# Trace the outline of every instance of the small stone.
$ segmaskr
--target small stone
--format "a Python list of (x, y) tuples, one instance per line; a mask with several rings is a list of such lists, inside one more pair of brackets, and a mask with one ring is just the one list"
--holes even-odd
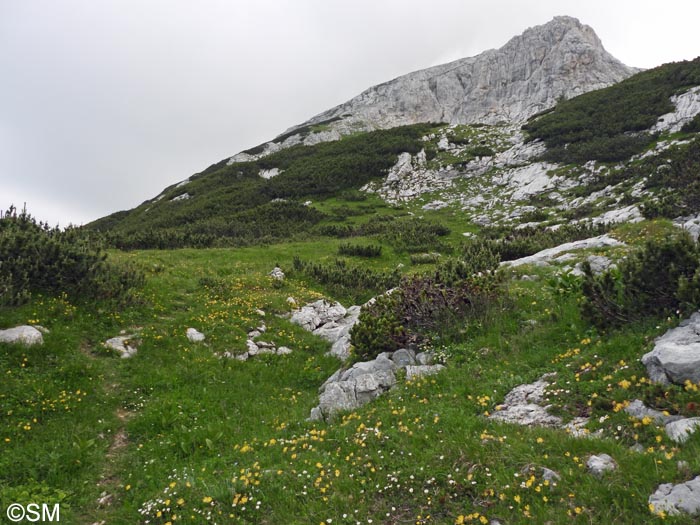
[(323, 421), (323, 414), (320, 407), (318, 406), (313, 408), (312, 407), (308, 420), (313, 422), (314, 421)]
[(122, 359), (132, 358), (137, 352), (137, 348), (132, 339), (133, 335), (128, 336), (118, 336), (105, 341), (104, 345), (108, 348), (118, 353)]
[(688, 380), (694, 383), (700, 382), (700, 312), (696, 312), (689, 319), (685, 320), (676, 328), (671, 329), (655, 341), (653, 350), (644, 355), (641, 360), (646, 367), (650, 378), (653, 382), (664, 384), (671, 382), (682, 385)]
[(264, 317), (266, 315), (265, 311), (264, 311), (260, 309), (256, 309), (255, 311), (257, 315)]
[(249, 356), (253, 356), (258, 354), (259, 352), (259, 348), (257, 344), (250, 340), (246, 341), (247, 352)]
[(237, 355), (235, 358), (236, 359), (243, 362), (247, 361), (249, 357), (249, 353), (247, 352), (246, 352), (245, 353)]
[(416, 355), (416, 362), (421, 365), (429, 365), (433, 364), (433, 354), (430, 352), (425, 351), (427, 352), (421, 352), (417, 354)]
[(613, 458), (607, 454), (602, 454), (590, 456), (587, 462), (588, 471), (593, 475), (600, 478), (607, 472), (617, 469), (617, 465)]
[(285, 346), (281, 346), (276, 350), (277, 355), (287, 355), (292, 353), (292, 349), (289, 348)]
[(550, 469), (545, 467), (541, 467), (542, 473), (542, 478), (547, 481), (552, 482), (554, 482), (560, 480), (560, 475), (556, 472)]
[(639, 443), (636, 443), (636, 444), (630, 447), (630, 450), (634, 452), (640, 453), (644, 453), (645, 451), (645, 447)]
[(193, 328), (188, 328), (186, 332), (187, 337), (190, 342), (201, 342), (205, 340), (205, 335)]
[(249, 339), (253, 339), (261, 335), (261, 331), (257, 330), (253, 330), (249, 332), (248, 333), (247, 335)]
[(445, 368), (444, 365), (437, 364), (435, 365), (426, 365), (406, 366), (406, 379), (411, 380), (417, 378), (436, 374)]
[(275, 280), (281, 281), (285, 279), (285, 275), (283, 271), (279, 267), (275, 267), (269, 274), (269, 276), (273, 278)]

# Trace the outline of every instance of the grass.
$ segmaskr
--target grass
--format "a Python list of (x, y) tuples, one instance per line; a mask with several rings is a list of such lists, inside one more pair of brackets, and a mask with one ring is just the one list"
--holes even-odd
[[(544, 284), (550, 270), (538, 268), (539, 282), (510, 281), (508, 296), (479, 322), (433, 339), (431, 345), (447, 355), (448, 368), (440, 375), (402, 384), (374, 402), (329, 424), (306, 422), (321, 383), (339, 366), (337, 361), (324, 355), (329, 345), (278, 316), (288, 311), (287, 296), (303, 304), (325, 294), (321, 287), (293, 274), (281, 284), (266, 276), (276, 263), (288, 269), (295, 254), (310, 259), (334, 258), (341, 239), (281, 244), (249, 248), (111, 253), (113, 258), (133, 260), (149, 273), (141, 304), (118, 312), (99, 304), (71, 304), (66, 298), (37, 298), (25, 306), (0, 311), (2, 327), (31, 322), (49, 327), (43, 347), (3, 346), (0, 352), (0, 411), (0, 499), (5, 506), (20, 497), (60, 501), (62, 522), (80, 524), (202, 524), (483, 523), (495, 518), (504, 523), (654, 523), (662, 520), (649, 512), (646, 499), (660, 483), (684, 481), (700, 470), (700, 440), (697, 435), (681, 446), (669, 442), (660, 428), (630, 419), (618, 407), (635, 397), (661, 409), (692, 415), (689, 407), (698, 394), (692, 387), (671, 387), (666, 394), (648, 383), (638, 360), (653, 340), (678, 320), (659, 320), (600, 335), (580, 320), (576, 291), (564, 295)], [(558, 429), (512, 427), (489, 419), (510, 389), (554, 370), (558, 374), (548, 393), (555, 412), (567, 420), (584, 412), (591, 415), (590, 432), (601, 430), (601, 438), (575, 438)], [(262, 338), (294, 349), (290, 356), (258, 356), (245, 362), (217, 358), (218, 351), (243, 352), (247, 332), (264, 321), (268, 329)], [(140, 334), (139, 354), (123, 361), (102, 347), (101, 342), (123, 330)], [(612, 455), (620, 467), (600, 481), (586, 472), (586, 457), (604, 452)], [(650, 232), (663, 235), (666, 223), (644, 223), (624, 228), (628, 241), (637, 242)], [(409, 259), (384, 245), (381, 257), (359, 262), (370, 267), (392, 267)], [(205, 343), (189, 343), (184, 333), (191, 326), (207, 335)], [(561, 476), (557, 482), (545, 482), (540, 467), (551, 468)], [(114, 495), (110, 506), (95, 503), (104, 492)], [(645, 448), (641, 454), (629, 448), (638, 442)], [(687, 461), (689, 470), (678, 470), (677, 461)], [(667, 517), (666, 523), (683, 523), (683, 519)]]

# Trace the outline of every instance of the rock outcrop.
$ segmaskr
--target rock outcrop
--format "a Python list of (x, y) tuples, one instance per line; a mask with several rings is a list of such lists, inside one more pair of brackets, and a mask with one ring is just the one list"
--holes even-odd
[(700, 475), (686, 482), (675, 485), (669, 483), (660, 485), (654, 493), (649, 498), (649, 502), (650, 508), (653, 512), (658, 514), (662, 512), (672, 515), (685, 514), (696, 516), (700, 515)]
[[(348, 369), (341, 368), (328, 378), (320, 388), (319, 405), (311, 410), (310, 420), (330, 420), (338, 412), (356, 409), (373, 400), (394, 386), (397, 381), (396, 372), (402, 368), (406, 370), (406, 379), (411, 380), (421, 377), (435, 374), (445, 368), (442, 364), (428, 365), (418, 364), (415, 352), (409, 349), (400, 349), (394, 352), (385, 352), (381, 354), (374, 360), (356, 363)], [(432, 358), (424, 356), (423, 360), (429, 362)]]
[(319, 300), (313, 303), (308, 304), (293, 312), (290, 321), (334, 344), (329, 353), (343, 361), (349, 357), (350, 351), (350, 332), (352, 328), (358, 321), (361, 310), (361, 306), (352, 306), (346, 309), (338, 302), (331, 303), (325, 300)]
[(596, 237), (565, 243), (556, 247), (546, 249), (529, 256), (510, 261), (505, 261), (501, 263), (501, 267), (515, 267), (527, 264), (533, 264), (537, 266), (548, 265), (551, 260), (563, 253), (573, 251), (588, 249), (597, 249), (607, 247), (622, 246), (625, 244), (610, 236), (605, 234)]
[(683, 384), (687, 381), (694, 383), (700, 383), (700, 312), (696, 312), (689, 319), (685, 320), (676, 328), (670, 330), (656, 340), (653, 350), (644, 355), (641, 360), (646, 367), (650, 378), (653, 382), (664, 384), (672, 383)]
[(241, 153), (231, 158), (230, 162), (248, 161), (299, 143), (310, 144), (337, 139), (349, 133), (423, 122), (447, 122), (451, 124), (521, 122), (534, 114), (551, 107), (562, 97), (568, 98), (618, 82), (639, 71), (621, 63), (606, 51), (593, 29), (570, 17), (560, 16), (545, 24), (528, 29), (522, 34), (513, 38), (499, 49), (486, 51), (478, 55), (407, 74), (370, 88), (354, 98), (288, 130), (274, 140), (255, 149), (255, 153)]

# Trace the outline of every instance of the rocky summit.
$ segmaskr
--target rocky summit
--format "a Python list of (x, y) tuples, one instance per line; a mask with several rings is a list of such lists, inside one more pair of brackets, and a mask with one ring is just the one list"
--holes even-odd
[(244, 153), (232, 157), (232, 161), (242, 161), (300, 143), (309, 144), (338, 139), (345, 134), (423, 122), (443, 122), (454, 124), (521, 122), (533, 115), (551, 107), (561, 98), (569, 98), (616, 83), (639, 71), (622, 63), (607, 52), (593, 29), (572, 17), (560, 16), (543, 25), (536, 26), (513, 38), (499, 49), (492, 49), (475, 56), (413, 72), (370, 88), (348, 101), (324, 112), (299, 125), (291, 128), (271, 142), (261, 146), (256, 154)]

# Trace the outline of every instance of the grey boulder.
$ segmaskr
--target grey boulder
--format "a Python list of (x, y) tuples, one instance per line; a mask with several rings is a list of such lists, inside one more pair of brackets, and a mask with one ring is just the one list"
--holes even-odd
[(693, 479), (681, 484), (674, 485), (670, 483), (660, 485), (654, 493), (649, 498), (649, 503), (655, 513), (665, 512), (670, 515), (677, 515), (683, 513), (693, 516), (700, 516), (700, 475)]
[(21, 344), (27, 346), (31, 346), (37, 344), (43, 344), (42, 332), (33, 326), (24, 325), (4, 330), (0, 330), (0, 343)]
[(108, 339), (104, 344), (107, 348), (113, 350), (119, 354), (121, 358), (125, 359), (133, 357), (137, 352), (137, 348), (133, 340), (133, 336), (118, 336), (113, 338)]
[(588, 459), (587, 464), (588, 471), (593, 475), (597, 477), (602, 477), (607, 472), (617, 469), (617, 465), (613, 458), (607, 454), (601, 454), (599, 455), (593, 455)]
[(700, 312), (696, 312), (688, 319), (684, 321), (676, 328), (670, 330), (656, 340), (654, 349), (643, 356), (641, 362), (646, 366), (650, 379), (654, 382), (664, 384), (672, 383), (683, 384), (688, 380), (694, 383), (700, 383)]

